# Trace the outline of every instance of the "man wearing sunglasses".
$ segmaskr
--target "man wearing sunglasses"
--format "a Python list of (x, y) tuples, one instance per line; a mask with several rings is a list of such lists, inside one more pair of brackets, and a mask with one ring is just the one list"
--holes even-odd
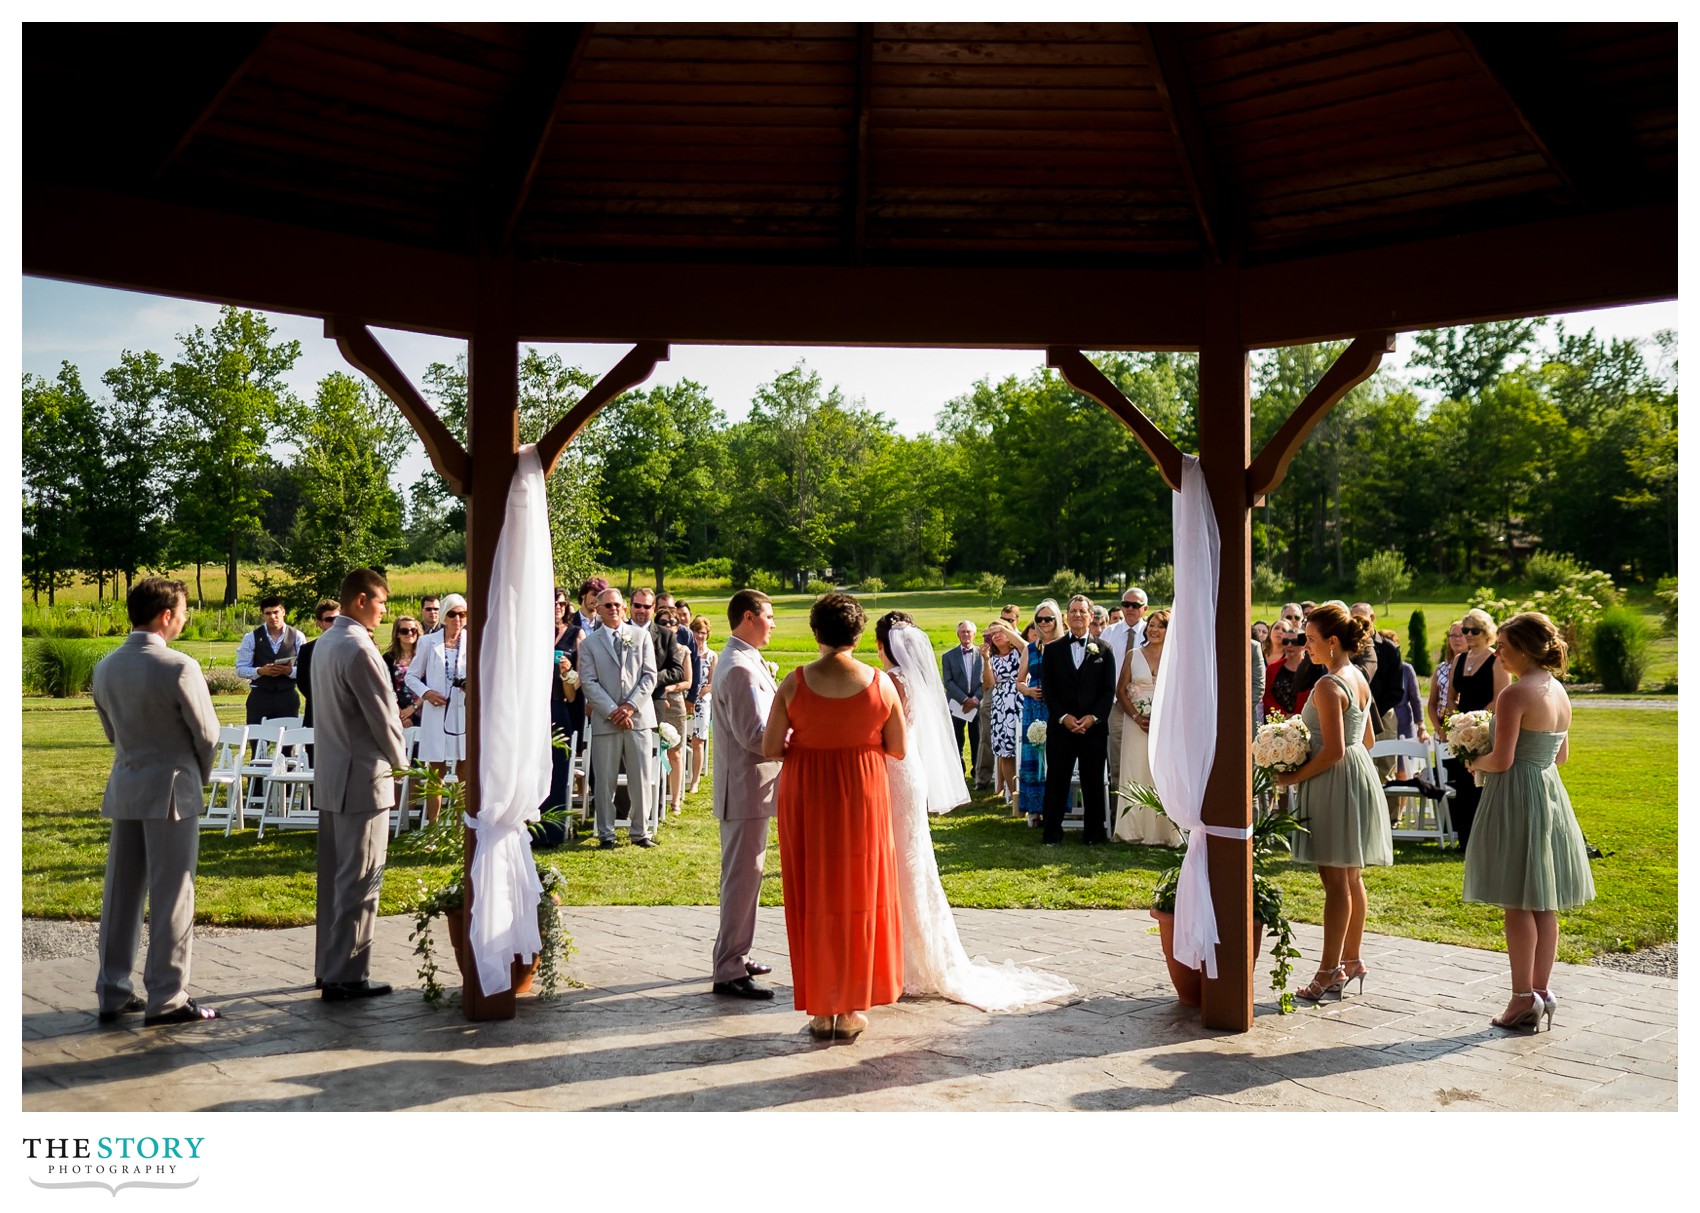
[(650, 751), (657, 722), (653, 697), (659, 677), (654, 645), (648, 628), (624, 621), (625, 603), (618, 589), (607, 589), (597, 600), (602, 626), (580, 643), (581, 690), (587, 701), (591, 729), (591, 754), (595, 807), (595, 827), (602, 850), (616, 847), (614, 793), (622, 758), (628, 775), (630, 842), (645, 849), (657, 845), (650, 835), (648, 814), (655, 805), (657, 766)]
[[(296, 682), (303, 700), (303, 727), (313, 728), (313, 701), (311, 681), (311, 669), (313, 653), (318, 642), (317, 638), (304, 642), (298, 652), (296, 663)], [(326, 599), (319, 602), (315, 608), (314, 619), (319, 633), (326, 632), (340, 613), (340, 605), (336, 600)], [(310, 758), (313, 750), (309, 747)]]
[[(1130, 643), (1136, 648), (1144, 645), (1144, 618), (1149, 598), (1143, 590), (1130, 585), (1121, 596), (1118, 618), (1105, 627), (1100, 638), (1110, 649), (1118, 679), (1121, 665)], [(1120, 703), (1113, 701), (1109, 716), (1108, 761), (1111, 789), (1120, 789), (1120, 754), (1123, 732), (1128, 718)]]

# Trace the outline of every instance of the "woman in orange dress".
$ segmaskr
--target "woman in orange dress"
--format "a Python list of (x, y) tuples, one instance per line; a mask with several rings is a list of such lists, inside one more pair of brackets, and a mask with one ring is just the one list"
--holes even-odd
[(778, 790), (778, 822), (783, 893), (796, 1008), (811, 1015), (810, 1030), (818, 1038), (853, 1038), (868, 1026), (865, 1009), (898, 1001), (903, 987), (902, 928), (885, 757), (901, 760), (906, 752), (905, 719), (890, 679), (851, 656), (866, 623), (865, 611), (851, 595), (833, 593), (820, 598), (811, 609), (810, 622), (821, 656), (785, 678), (773, 703), (763, 740), (766, 757), (784, 759)]

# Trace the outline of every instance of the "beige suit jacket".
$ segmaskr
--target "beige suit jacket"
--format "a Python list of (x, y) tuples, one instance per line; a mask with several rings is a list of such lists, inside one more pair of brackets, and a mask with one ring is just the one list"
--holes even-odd
[(132, 631), (120, 647), (98, 663), (93, 676), (93, 696), (99, 719), (116, 752), (102, 802), (102, 816), (121, 820), (178, 819), (201, 813), (203, 786), (210, 776), (220, 728), (200, 665), (189, 656), (171, 649), (157, 633)]
[(392, 808), (394, 804), (393, 770), (406, 765), (405, 746), (392, 686), (385, 664), (365, 626), (343, 615), (317, 640), (313, 659), (315, 808), (327, 812), (369, 813)]
[(713, 705), (714, 744), (713, 815), (725, 821), (775, 816), (777, 812), (777, 788), (782, 761), (765, 759), (762, 752), (763, 732), (778, 688), (758, 649), (734, 636), (728, 640), (715, 667)]
[(634, 708), (633, 727), (637, 729), (655, 729), (657, 722), (653, 697), (658, 675), (657, 660), (649, 631), (626, 622), (617, 631), (604, 627), (582, 637), (579, 648), (579, 667), (582, 693), (586, 698), (596, 731), (603, 734), (613, 727), (607, 724), (608, 716), (624, 704)]

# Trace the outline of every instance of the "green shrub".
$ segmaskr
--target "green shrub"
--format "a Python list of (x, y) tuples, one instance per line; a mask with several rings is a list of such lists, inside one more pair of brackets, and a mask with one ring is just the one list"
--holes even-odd
[(674, 567), (668, 570), (669, 576), (681, 579), (730, 581), (733, 570), (731, 557), (712, 557), (690, 564)]
[(787, 583), (778, 575), (767, 570), (751, 568), (743, 584), (748, 587), (770, 595), (782, 593), (788, 589)]
[(1676, 635), (1678, 620), (1678, 577), (1673, 575), (1659, 578), (1656, 584), (1654, 595), (1660, 605), (1664, 629), (1667, 635)]
[(1253, 601), (1281, 603), (1285, 598), (1290, 584), (1286, 576), (1269, 564), (1256, 564), (1252, 572)]
[(1423, 611), (1419, 609), (1413, 612), (1407, 630), (1405, 652), (1406, 659), (1412, 666), (1417, 676), (1429, 676), (1432, 672), (1433, 654), (1429, 649), (1426, 628), (1426, 619)]
[(832, 583), (819, 579), (811, 579), (806, 582), (805, 591), (809, 595), (817, 597), (833, 592), (835, 588)]
[(1645, 668), (1649, 641), (1648, 630), (1638, 613), (1626, 608), (1611, 608), (1593, 622), (1590, 646), (1593, 668), (1605, 691), (1623, 693), (1638, 690)]
[(886, 591), (887, 587), (883, 579), (876, 576), (866, 578), (860, 583), (859, 592), (870, 596), (877, 600), (879, 594)]
[(26, 693), (62, 698), (87, 693), (91, 690), (94, 668), (103, 657), (117, 647), (117, 641), (43, 637), (25, 647), (22, 664), (22, 682)]
[(990, 602), (995, 604), (1002, 598), (1006, 582), (1005, 577), (989, 572), (985, 572), (980, 574), (975, 584), (976, 591)]
[(1054, 599), (1066, 609), (1067, 600), (1074, 595), (1086, 593), (1089, 587), (1085, 577), (1068, 568), (1062, 568), (1055, 572), (1046, 587), (1046, 594)]
[(1391, 599), (1409, 588), (1413, 577), (1402, 554), (1396, 551), (1382, 551), (1357, 562), (1355, 571), (1357, 591), (1368, 601), (1383, 603), (1383, 613), (1390, 609)]
[(1168, 606), (1172, 605), (1174, 592), (1174, 569), (1172, 564), (1165, 564), (1152, 569), (1139, 584), (1146, 594), (1150, 607)]
[(1528, 558), (1525, 569), (1525, 577), (1532, 590), (1552, 590), (1572, 579), (1582, 576), (1586, 571), (1579, 561), (1567, 553), (1551, 553), (1544, 551), (1537, 551)]
[(246, 694), (250, 688), (248, 681), (237, 675), (235, 669), (229, 666), (204, 666), (203, 671), (210, 695)]

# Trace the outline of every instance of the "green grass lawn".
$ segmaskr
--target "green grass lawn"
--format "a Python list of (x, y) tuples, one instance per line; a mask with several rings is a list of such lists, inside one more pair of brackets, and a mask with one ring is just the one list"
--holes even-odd
[[(1676, 938), (1677, 802), (1676, 712), (1582, 707), (1572, 729), (1572, 759), (1563, 772), (1585, 833), (1609, 854), (1593, 864), (1599, 900), (1561, 918), (1560, 958), (1576, 962), (1602, 952), (1644, 947)], [(23, 701), (23, 913), (30, 917), (98, 918), (107, 829), (97, 810), (112, 756), (89, 699)], [(1133, 846), (1041, 848), (1038, 835), (994, 798), (986, 795), (931, 823), (943, 882), (953, 904), (966, 907), (1137, 908), (1146, 905), (1165, 856), (1158, 850)], [(552, 853), (565, 878), (570, 904), (712, 904), (717, 898), (719, 850), (706, 779), (682, 817), (668, 820), (658, 849), (599, 851), (593, 840), (574, 842)], [(275, 833), (258, 842), (252, 831), (227, 837), (210, 830), (203, 836), (197, 888), (197, 920), (228, 925), (303, 925), (313, 919), (315, 839), (310, 832)], [(1429, 844), (1402, 843), (1396, 866), (1368, 872), (1371, 931), (1486, 948), (1503, 946), (1498, 910), (1460, 902), (1462, 860)], [(442, 881), (446, 867), (393, 848), (380, 912), (400, 913), (420, 887)], [(1319, 922), (1321, 889), (1311, 870), (1290, 865), (1277, 873), (1295, 920)], [(781, 904), (776, 838), (769, 857), (762, 904)], [(224, 696), (218, 704), (221, 720), (241, 719), (241, 698)], [(958, 603), (937, 608), (945, 618), (961, 610)]]

